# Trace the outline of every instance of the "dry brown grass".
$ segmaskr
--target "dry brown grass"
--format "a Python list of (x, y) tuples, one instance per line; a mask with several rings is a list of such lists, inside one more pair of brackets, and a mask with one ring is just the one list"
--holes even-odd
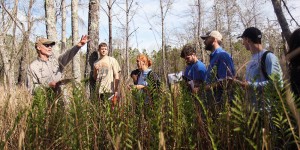
[[(4, 149), (20, 149), (20, 146), (24, 144), (23, 143), (25, 136), (26, 126), (26, 122), (28, 111), (24, 111), (31, 107), (31, 95), (27, 92), (25, 88), (21, 88), (19, 87), (15, 89), (10, 93), (6, 91), (3, 87), (0, 87), (0, 136), (1, 140), (0, 142), (4, 144), (5, 145)], [(18, 115), (22, 117), (21, 118), (18, 124), (14, 124), (16, 123), (16, 119)]]

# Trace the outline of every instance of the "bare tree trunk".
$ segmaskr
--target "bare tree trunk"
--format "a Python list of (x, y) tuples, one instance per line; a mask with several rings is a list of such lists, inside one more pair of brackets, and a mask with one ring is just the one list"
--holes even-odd
[(113, 53), (112, 44), (112, 7), (113, 3), (112, 0), (109, 0), (109, 3), (107, 4), (108, 6), (108, 16), (109, 30), (109, 46), (108, 44), (109, 52), (110, 57)]
[(62, 26), (61, 39), (62, 37), (61, 42), (61, 49), (60, 53), (63, 53), (66, 49), (66, 6), (65, 2), (66, 4), (65, 0), (61, 0), (61, 6), (62, 22)]
[(100, 10), (99, 12), (100, 4), (99, 0), (90, 0), (89, 5), (89, 10), (88, 27), (88, 31), (89, 39), (93, 39), (88, 43), (87, 48), (86, 60), (85, 69), (85, 78), (89, 78), (89, 82), (86, 85), (86, 92), (88, 96), (91, 96), (91, 92), (95, 91), (94, 90), (95, 85), (95, 81), (93, 78), (93, 66), (94, 62), (98, 59), (97, 48), (98, 48), (99, 36), (99, 16)]
[(19, 85), (23, 85), (25, 84), (26, 76), (26, 70), (27, 66), (29, 63), (28, 55), (28, 51), (30, 50), (29, 46), (30, 44), (29, 37), (30, 35), (33, 22), (31, 18), (31, 11), (33, 6), (34, 0), (30, 0), (29, 2), (29, 6), (27, 16), (27, 30), (23, 38), (23, 44), (21, 48), (22, 52), (22, 54), (21, 58), (19, 62), (20, 63), (19, 70), (18, 83)]
[(201, 36), (202, 26), (201, 20), (202, 18), (201, 0), (197, 0), (197, 4), (198, 16), (197, 34), (196, 40), (197, 38), (198, 47), (201, 53), (201, 58), (202, 62), (206, 62), (205, 52), (204, 52), (205, 50), (203, 48), (203, 43), (200, 37)]
[[(291, 32), (288, 25), (287, 21), (283, 13), (281, 5), (281, 0), (272, 0), (272, 2), (276, 16), (277, 16), (277, 19), (280, 25), (282, 30), (282, 34), (284, 35), (285, 40), (289, 40), (291, 33)], [(285, 53), (287, 53), (286, 51)]]
[[(57, 41), (57, 37), (56, 22), (56, 15), (55, 4), (54, 6), (55, 1), (53, 0), (45, 0), (45, 6), (44, 4), (45, 9), (46, 23), (46, 29), (47, 37), (48, 39), (53, 41)], [(59, 54), (58, 44), (55, 44), (52, 49), (55, 56), (58, 56)]]
[(218, 1), (215, 0), (214, 3), (214, 15), (215, 19), (214, 17), (215, 21), (215, 30), (219, 31), (220, 27), (220, 24), (222, 23), (219, 22), (220, 18), (219, 10)]
[[(75, 45), (78, 39), (78, 0), (72, 0), (71, 2), (71, 6), (72, 16), (71, 14), (72, 22), (72, 45)], [(80, 82), (81, 78), (80, 63), (80, 55), (75, 55), (72, 62), (72, 68), (73, 76), (77, 82)]]
[(229, 41), (229, 49), (232, 56), (233, 54), (232, 38), (231, 33), (232, 33), (233, 19), (234, 18), (236, 13), (235, 4), (236, 3), (235, 0), (225, 0), (225, 8), (226, 12), (227, 26), (227, 34)]
[[(15, 59), (14, 55), (14, 51), (12, 54), (10, 54), (5, 45), (9, 45), (5, 43), (5, 41), (7, 32), (13, 24), (14, 27), (16, 25), (16, 21), (18, 5), (18, 0), (15, 0), (14, 4), (13, 13), (9, 15), (7, 14), (9, 13), (5, 5), (4, 7), (4, 2), (1, 2), (1, 7), (3, 10), (0, 18), (2, 23), (0, 31), (0, 51), (3, 63), (4, 73), (4, 86), (5, 90), (9, 91), (9, 93), (12, 89), (14, 85), (14, 68), (12, 68), (14, 62), (15, 61), (11, 59)], [(10, 16), (10, 18), (7, 18), (7, 16)]]
[(165, 17), (167, 13), (169, 8), (170, 8), (169, 6), (171, 5), (171, 1), (168, 1), (166, 5), (166, 9), (164, 13), (164, 11), (163, 0), (160, 0), (160, 4), (161, 16), (161, 28), (162, 26), (161, 30), (162, 36), (161, 34), (162, 38), (161, 44), (162, 50), (162, 61), (163, 67), (162, 65), (163, 69), (163, 78), (167, 86), (167, 73), (168, 69), (166, 65), (166, 57), (165, 46), (166, 48), (165, 39), (165, 34), (164, 30), (165, 24), (164, 26)]
[(23, 41), (22, 51), (22, 55), (20, 60), (19, 63), (19, 70), (18, 81), (18, 85), (23, 86), (25, 85), (26, 77), (26, 69), (28, 65), (29, 62), (28, 61), (29, 42), (28, 38), (29, 40), (30, 31), (27, 31), (25, 34)]
[[(16, 83), (15, 82), (15, 70), (14, 72), (15, 65), (15, 61), (18, 49), (17, 39), (16, 34), (17, 26), (17, 22), (14, 22), (13, 25), (13, 39), (12, 39), (13, 41), (11, 47), (12, 47), (12, 51), (10, 57), (11, 57), (10, 66), (10, 79), (12, 83)], [(15, 17), (16, 16), (17, 18), (18, 10), (18, 2), (20, 1), (16, 0), (15, 1), (14, 8), (13, 12)], [(11, 85), (13, 86), (15, 84)]]
[(4, 87), (6, 90), (10, 90), (11, 86), (12, 86), (12, 82), (10, 77), (11, 77), (10, 69), (9, 69), (10, 67), (9, 58), (7, 57), (8, 55), (6, 50), (5, 49), (3, 41), (4, 41), (5, 35), (6, 34), (2, 34), (0, 37), (0, 50), (2, 57), (3, 64), (4, 70)]
[(125, 5), (126, 9), (125, 7), (126, 14), (126, 18), (125, 31), (126, 36), (125, 34), (125, 45), (126, 61), (126, 77), (129, 78), (130, 70), (129, 55), (129, 15), (130, 9), (128, 3), (129, 3), (128, 0), (126, 0), (126, 7)]

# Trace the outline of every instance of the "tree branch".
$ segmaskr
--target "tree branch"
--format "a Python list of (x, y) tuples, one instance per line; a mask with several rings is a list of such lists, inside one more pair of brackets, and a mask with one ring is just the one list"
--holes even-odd
[(295, 20), (287, 6), (285, 1), (284, 0), (280, 0), (282, 1), (285, 8), (292, 19), (296, 24), (299, 28), (300, 26), (296, 20)]
[[(6, 13), (8, 14), (13, 21), (14, 22), (16, 23), (17, 27), (21, 30), (23, 35), (24, 35), (25, 30), (24, 32), (24, 26), (22, 22), (16, 18), (12, 16), (12, 15), (6, 8), (3, 3), (3, 1), (1, 4)], [(21, 24), (22, 28), (18, 25)]]

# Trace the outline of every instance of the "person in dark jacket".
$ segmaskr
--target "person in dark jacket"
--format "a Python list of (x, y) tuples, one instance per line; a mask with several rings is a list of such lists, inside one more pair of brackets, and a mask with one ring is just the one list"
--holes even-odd
[(297, 28), (292, 34), (288, 42), (289, 50), (286, 56), (286, 58), (289, 62), (289, 70), (291, 86), (293, 92), (298, 99), (300, 96), (300, 77), (299, 79), (300, 73), (300, 60), (299, 62), (300, 56), (300, 28)]

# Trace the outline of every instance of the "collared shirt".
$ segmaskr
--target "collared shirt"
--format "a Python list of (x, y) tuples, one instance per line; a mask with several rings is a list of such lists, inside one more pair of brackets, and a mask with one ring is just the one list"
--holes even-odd
[[(250, 61), (247, 65), (246, 70), (246, 81), (248, 81), (248, 83), (254, 87), (258, 87), (265, 86), (268, 82), (268, 81), (263, 74), (261, 68), (261, 59), (264, 52), (266, 52), (266, 50), (265, 49), (257, 53), (252, 55), (252, 57)], [(282, 79), (282, 72), (281, 67), (279, 63), (278, 58), (272, 53), (268, 53), (270, 54), (267, 54), (265, 62), (266, 67), (266, 72), (269, 76), (272, 74), (278, 74), (280, 78), (281, 81)]]
[(58, 81), (62, 79), (62, 72), (64, 68), (73, 58), (79, 50), (80, 48), (76, 46), (74, 46), (74, 47), (66, 51), (66, 52), (59, 56), (58, 60), (52, 56), (48, 57), (48, 61), (45, 61), (39, 58), (39, 57), (30, 64), (27, 71), (27, 78), (26, 85), (28, 89), (32, 94), (34, 90), (34, 89), (42, 85), (43, 86), (48, 87), (48, 84), (53, 81)]
[(189, 75), (190, 70), (192, 66), (191, 64), (188, 64), (185, 69), (184, 72), (183, 76), (189, 81), (192, 80), (192, 77), (190, 76)]
[[(210, 63), (207, 70), (206, 77), (206, 81), (207, 83), (211, 83), (216, 81), (220, 81), (228, 77), (234, 77), (235, 75), (235, 70), (233, 60), (229, 53), (222, 49), (222, 47), (217, 48), (214, 52), (210, 54)], [(217, 69), (214, 69), (215, 68)]]
[(191, 66), (188, 72), (188, 78), (189, 76), (191, 80), (205, 81), (206, 67), (202, 62), (198, 60), (198, 61), (191, 65)]

